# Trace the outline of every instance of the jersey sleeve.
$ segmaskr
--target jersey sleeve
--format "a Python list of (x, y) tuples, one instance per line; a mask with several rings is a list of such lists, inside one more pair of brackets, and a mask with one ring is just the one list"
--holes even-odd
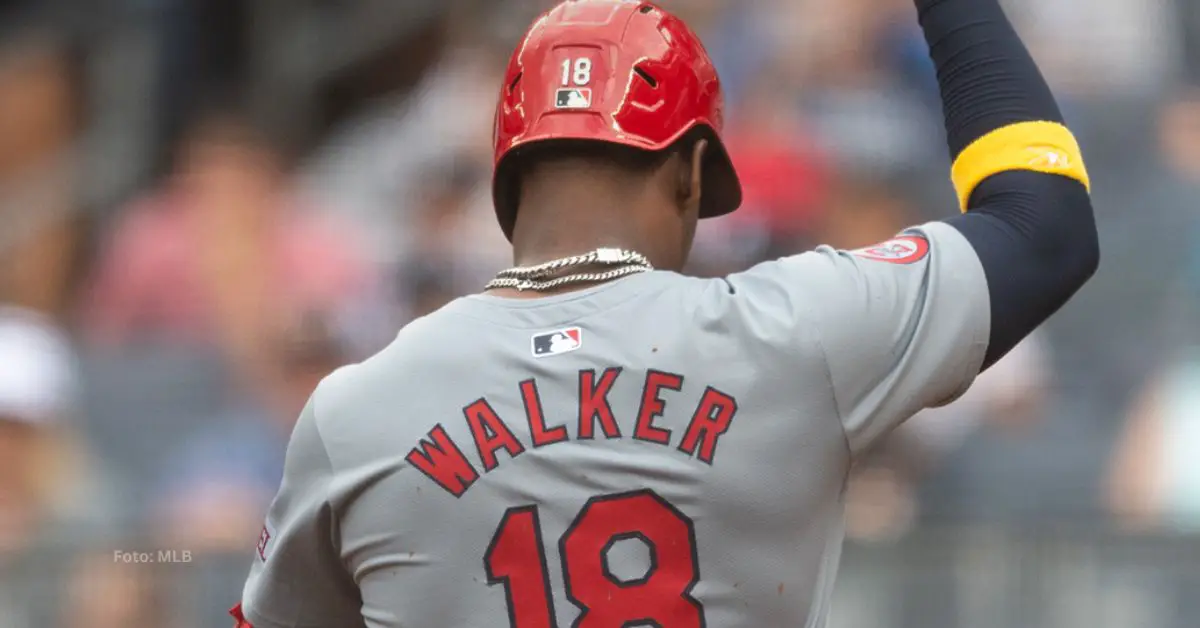
[(316, 418), (316, 397), (315, 393), (301, 413), (288, 446), (281, 486), (268, 511), (266, 522), (258, 540), (251, 570), (243, 591), (241, 610), (247, 622), (256, 628), (350, 628), (363, 625), (357, 591), (340, 558), (337, 521), (329, 497), (333, 473), (332, 464), (319, 431)]
[(860, 453), (921, 409), (947, 404), (966, 391), (979, 371), (986, 351), (990, 325), (989, 293), (982, 266), (970, 243), (954, 228), (938, 222), (909, 230), (889, 242), (855, 251), (838, 251), (828, 247), (762, 264), (728, 279), (734, 290), (746, 289), (749, 311), (759, 313), (753, 327), (796, 349), (796, 359), (824, 359), (831, 395), (853, 455)]

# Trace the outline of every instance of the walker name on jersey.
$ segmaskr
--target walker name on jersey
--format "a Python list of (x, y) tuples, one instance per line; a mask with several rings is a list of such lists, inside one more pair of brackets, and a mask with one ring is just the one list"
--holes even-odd
[[(443, 489), (460, 498), (481, 475), (499, 469), (504, 460), (518, 457), (529, 447), (540, 448), (571, 440), (618, 439), (626, 437), (664, 447), (674, 446), (675, 451), (710, 465), (714, 463), (720, 437), (727, 432), (737, 412), (736, 398), (709, 385), (697, 396), (681, 398), (684, 375), (650, 369), (642, 375), (640, 401), (636, 408), (621, 409), (632, 411), (632, 421), (619, 420), (607, 398), (619, 378), (629, 379), (630, 374), (620, 367), (612, 367), (598, 373), (595, 369), (578, 370), (577, 411), (573, 417), (548, 417), (544, 410), (536, 379), (521, 380), (513, 392), (520, 396), (524, 417), (501, 417), (487, 398), (481, 398), (463, 407), (463, 414), (477, 456), (468, 457), (440, 422), (406, 455), (406, 461)], [(661, 416), (678, 406), (686, 407), (691, 416), (687, 426), (680, 434), (660, 425)], [(523, 421), (529, 430), (523, 443), (511, 430), (512, 421)]]

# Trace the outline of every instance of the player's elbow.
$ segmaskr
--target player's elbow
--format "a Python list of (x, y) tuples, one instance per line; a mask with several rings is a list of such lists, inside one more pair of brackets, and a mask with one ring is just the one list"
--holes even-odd
[(1085, 283), (1098, 271), (1100, 260), (1100, 248), (1098, 235), (1093, 215), (1089, 225), (1086, 237), (1080, 238), (1084, 241), (1080, 246), (1081, 250), (1079, 254), (1076, 266), (1079, 272), (1080, 284)]
[(1049, 239), (1053, 244), (1053, 264), (1073, 292), (1084, 285), (1098, 270), (1100, 259), (1100, 246), (1091, 198), (1087, 190), (1076, 182), (1058, 178), (1056, 188), (1058, 192), (1048, 204), (1055, 209), (1047, 213), (1055, 217), (1049, 220), (1054, 237)]
[[(1066, 177), (1026, 171), (1012, 171), (997, 175), (980, 186), (981, 207), (968, 213), (985, 214), (1000, 224), (998, 234), (1006, 234), (987, 248), (1013, 248), (1020, 251), (1026, 265), (1068, 294), (1072, 294), (1093, 276), (1099, 265), (1100, 251), (1094, 212), (1088, 189), (1078, 181)], [(1003, 259), (1009, 255), (997, 255)]]

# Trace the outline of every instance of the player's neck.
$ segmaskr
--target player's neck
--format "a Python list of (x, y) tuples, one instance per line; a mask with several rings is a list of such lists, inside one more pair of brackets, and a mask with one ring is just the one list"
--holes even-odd
[(611, 198), (601, 195), (588, 197), (565, 195), (561, 197), (545, 197), (535, 203), (523, 202), (518, 212), (518, 221), (513, 235), (514, 265), (529, 266), (589, 252), (602, 247), (620, 248), (635, 251), (644, 255), (657, 267), (656, 258), (660, 258), (659, 248), (637, 219), (638, 214), (636, 206), (631, 206), (630, 199)]
[(523, 267), (536, 265), (551, 261), (589, 253), (601, 248), (616, 248), (637, 252), (650, 257), (647, 253), (643, 253), (644, 248), (637, 245), (628, 240), (616, 237), (594, 237), (596, 238), (564, 239), (548, 239), (539, 246), (534, 246), (526, 248), (514, 248), (513, 265)]
[[(539, 197), (537, 202), (524, 201), (518, 211), (518, 220), (513, 236), (514, 266), (530, 266), (587, 253), (603, 247), (624, 249), (640, 253), (648, 258), (653, 266), (659, 267), (660, 249), (649, 237), (646, 229), (641, 229), (635, 217), (636, 208), (626, 200), (616, 200), (603, 196), (578, 196), (565, 195)], [(503, 288), (489, 291), (493, 295), (509, 298), (537, 298), (592, 288), (596, 283), (572, 283), (546, 290), (532, 291)], [(598, 272), (608, 269), (600, 266), (590, 267), (573, 268), (571, 272)]]

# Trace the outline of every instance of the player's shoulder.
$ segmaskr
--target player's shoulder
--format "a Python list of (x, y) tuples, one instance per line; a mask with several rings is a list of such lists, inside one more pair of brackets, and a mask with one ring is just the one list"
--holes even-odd
[[(405, 408), (426, 396), (422, 387), (438, 377), (444, 380), (450, 369), (450, 337), (439, 330), (445, 327), (437, 322), (437, 316), (431, 315), (414, 321), (405, 326), (388, 345), (364, 360), (338, 368), (320, 381), (311, 397), (312, 418), (336, 469), (368, 461), (375, 452), (370, 443), (381, 441), (379, 435), (390, 430), (402, 429), (404, 421), (398, 420)], [(440, 342), (448, 349), (439, 352), (433, 348)]]
[[(432, 350), (440, 345), (445, 349), (453, 331), (444, 316), (434, 313), (416, 319), (405, 325), (387, 345), (364, 360), (340, 367), (321, 381), (314, 394), (319, 400), (318, 409), (339, 407), (376, 387), (387, 386), (410, 365), (429, 364), (445, 353)], [(460, 326), (460, 332), (469, 333), (468, 326)]]
[(768, 342), (791, 342), (825, 312), (837, 315), (846, 307), (858, 308), (863, 291), (869, 291), (872, 283), (910, 282), (916, 285), (922, 281), (931, 260), (936, 257), (946, 258), (952, 264), (971, 251), (969, 243), (951, 225), (934, 222), (910, 228), (890, 238), (862, 248), (847, 250), (824, 246), (758, 263), (745, 270), (727, 275), (722, 280), (722, 290), (711, 289), (703, 291), (696, 317), (725, 321), (727, 326), (737, 324), (751, 337), (758, 337)]
[(855, 249), (839, 249), (825, 245), (801, 253), (759, 263), (746, 270), (725, 277), (735, 294), (739, 289), (750, 292), (779, 293), (781, 287), (791, 290), (820, 290), (826, 282), (836, 283), (846, 275), (875, 272), (920, 273), (927, 263), (936, 258), (952, 261), (965, 255), (973, 255), (973, 249), (964, 236), (954, 227), (944, 222), (935, 221), (906, 229), (888, 239)]

